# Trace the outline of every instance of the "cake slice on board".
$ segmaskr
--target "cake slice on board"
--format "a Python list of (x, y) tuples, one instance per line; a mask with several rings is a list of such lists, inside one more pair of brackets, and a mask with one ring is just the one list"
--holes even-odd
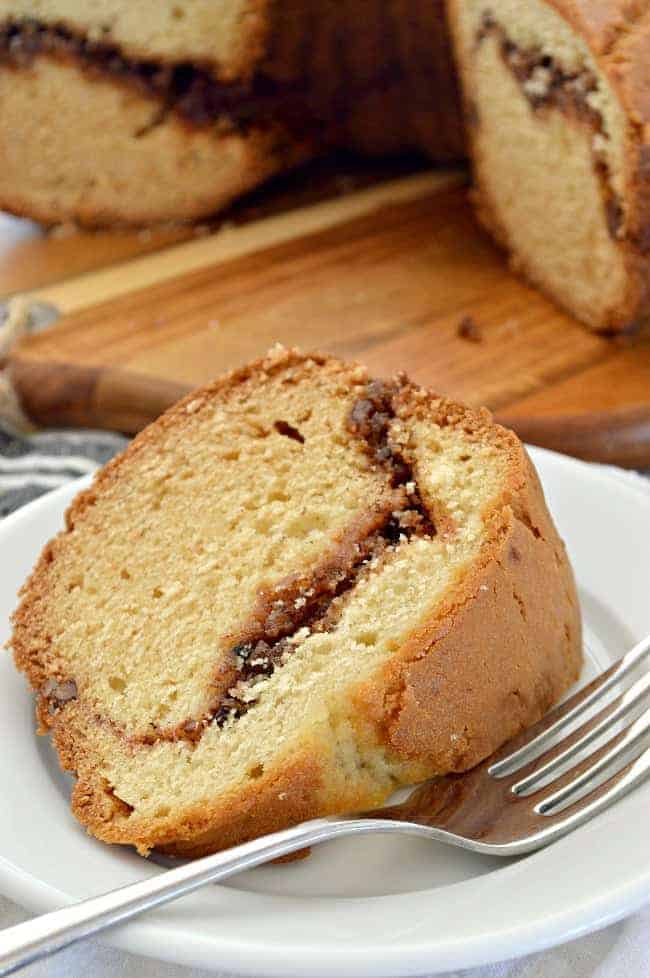
[(582, 0), (449, 0), (449, 12), (466, 107), (467, 129), (476, 180), (478, 213), (484, 224), (509, 251), (513, 266), (593, 329), (619, 330), (646, 320), (650, 312), (650, 144), (650, 7), (647, 3), (601, 2)]
[(313, 816), (374, 807), (398, 786), (472, 766), (543, 714), (578, 676), (581, 662), (580, 616), (568, 558), (547, 511), (536, 474), (517, 436), (493, 423), (488, 412), (468, 410), (397, 377), (390, 382), (373, 380), (363, 368), (322, 356), (278, 350), (188, 396), (146, 429), (71, 505), (64, 531), (48, 544), (21, 595), (12, 642), (15, 658), (36, 693), (41, 731), (52, 733), (62, 764), (78, 776), (71, 803), (76, 816), (97, 839), (188, 856), (200, 855)]

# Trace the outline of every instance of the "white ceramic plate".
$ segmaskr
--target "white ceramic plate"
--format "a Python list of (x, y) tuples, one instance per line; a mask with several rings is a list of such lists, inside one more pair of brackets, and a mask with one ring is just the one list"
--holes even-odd
[[(511, 957), (567, 940), (616, 920), (650, 899), (650, 834), (647, 830), (650, 782), (586, 826), (542, 852), (508, 863), (412, 838), (375, 837), (327, 844), (302, 863), (254, 870), (223, 886), (213, 886), (112, 932), (107, 939), (125, 949), (194, 966), (268, 976), (386, 976), (427, 974)], [(35, 736), (31, 698), (7, 655), (0, 658), (0, 891), (36, 912), (99, 893), (161, 870), (126, 850), (104, 846), (84, 834), (68, 811), (69, 782), (61, 773), (48, 740)], [(551, 453), (532, 450), (551, 509), (569, 549), (577, 575), (585, 621), (591, 638), (586, 676), (601, 668), (650, 631), (650, 501), (644, 492), (603, 471)], [(61, 526), (63, 511), (82, 482), (42, 498), (0, 524), (0, 642), (6, 638), (17, 592), (44, 542)]]

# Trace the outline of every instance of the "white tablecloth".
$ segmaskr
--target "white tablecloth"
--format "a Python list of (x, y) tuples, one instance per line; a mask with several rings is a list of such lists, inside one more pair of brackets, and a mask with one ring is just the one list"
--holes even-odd
[[(643, 911), (604, 930), (548, 951), (507, 962), (481, 968), (447, 973), (446, 978), (556, 978), (650, 978), (650, 906)], [(181, 967), (125, 953), (94, 940), (85, 942), (49, 959), (30, 966), (21, 973), (26, 978), (214, 978), (214, 972)], [(14, 904), (0, 896), (0, 929), (27, 919), (28, 915)], [(650, 492), (650, 480), (616, 469), (609, 469), (612, 474), (623, 480), (633, 480)], [(104, 447), (103, 443), (91, 457), (99, 459)], [(15, 499), (11, 508), (26, 500)], [(38, 449), (42, 452), (45, 446), (39, 443)], [(60, 449), (70, 451), (70, 445)], [(36, 496), (40, 490), (32, 490)]]

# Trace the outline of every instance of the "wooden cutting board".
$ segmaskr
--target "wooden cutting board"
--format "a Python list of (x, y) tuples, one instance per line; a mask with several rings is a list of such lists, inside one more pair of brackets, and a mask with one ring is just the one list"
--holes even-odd
[(127, 368), (141, 373), (195, 385), (266, 351), (274, 342), (327, 351), (366, 362), (380, 376), (405, 369), (415, 380), (475, 405), (486, 404), (530, 440), (606, 461), (650, 468), (650, 334), (610, 339), (589, 332), (508, 271), (503, 256), (476, 225), (468, 204), (464, 173), (441, 171), (407, 177), (237, 226), (74, 277), (31, 293), (31, 297), (56, 305), (62, 316), (55, 326), (22, 342), (19, 355), (33, 359)]

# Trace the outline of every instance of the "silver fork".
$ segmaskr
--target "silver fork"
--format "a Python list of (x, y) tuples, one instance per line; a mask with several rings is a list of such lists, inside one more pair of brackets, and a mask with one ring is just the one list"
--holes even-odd
[(650, 691), (650, 672), (645, 672), (622, 692), (619, 686), (650, 654), (649, 636), (591, 683), (477, 767), (464, 774), (442, 777), (415, 788), (405, 802), (365, 813), (312, 820), (155, 875), (144, 880), (51, 912), (0, 932), (0, 976), (7, 975), (33, 961), (197, 889), (276, 858), (333, 838), (378, 832), (414, 834), (486, 854), (511, 857), (539, 849), (580, 826), (640, 783), (650, 771), (650, 747), (643, 747), (650, 730), (650, 708), (644, 708), (636, 718)]

